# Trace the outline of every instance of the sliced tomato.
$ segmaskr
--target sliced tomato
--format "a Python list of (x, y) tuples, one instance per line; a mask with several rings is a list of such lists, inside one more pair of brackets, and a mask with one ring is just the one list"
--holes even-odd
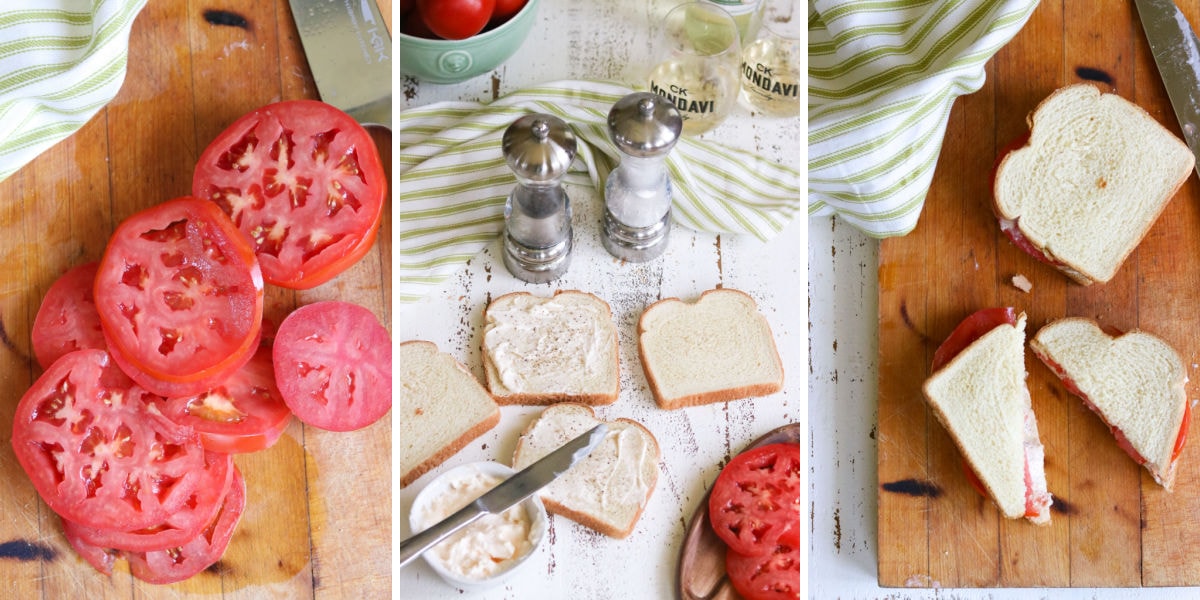
[(270, 343), (262, 343), (253, 358), (237, 372), (215, 388), (197, 395), (174, 398), (162, 401), (161, 409), (166, 416), (177, 423), (190, 427), (199, 433), (202, 444), (209, 450), (226, 453), (242, 453), (259, 451), (272, 446), (278, 439), (291, 420), (291, 412), (283, 400), (275, 381)]
[(767, 553), (756, 556), (743, 555), (732, 551), (726, 553), (726, 571), (734, 588), (744, 600), (798, 600), (800, 596), (800, 556), (798, 544), (778, 544)]
[(99, 262), (91, 262), (71, 268), (56, 280), (48, 289), (36, 314), (31, 333), (32, 348), (39, 365), (44, 369), (48, 368), (56, 359), (72, 351), (83, 349), (105, 349), (105, 343), (93, 294), (94, 282), (99, 266)]
[(973, 342), (996, 327), (1004, 324), (1015, 325), (1017, 321), (1016, 309), (1012, 307), (998, 307), (981, 309), (970, 315), (958, 324), (948, 337), (937, 349), (934, 354), (932, 364), (932, 371), (937, 371), (961, 352)]
[(195, 394), (210, 388), (231, 375), (252, 357), (259, 337), (263, 310), (263, 284), (260, 268), (249, 245), (225, 214), (209, 201), (184, 197), (149, 208), (124, 220), (114, 232), (101, 262), (95, 285), (96, 306), (108, 348), (119, 365), (144, 388), (163, 396)]
[(277, 384), (285, 402), (298, 419), (307, 424), (331, 431), (348, 431), (362, 428), (382, 418), (391, 408), (391, 345), (389, 333), (370, 310), (351, 303), (336, 301), (324, 301), (303, 306), (290, 313), (278, 327), (273, 346), (273, 360)]
[(749, 450), (734, 457), (722, 470), (713, 485), (709, 500), (708, 515), (714, 531), (734, 552), (750, 555), (760, 555), (770, 552), (782, 541), (798, 543), (800, 522), (800, 450), (797, 444), (777, 443)]
[(234, 469), (234, 480), (215, 518), (193, 539), (177, 547), (146, 553), (126, 552), (122, 553), (128, 562), (131, 573), (140, 580), (156, 584), (167, 584), (185, 580), (215, 564), (223, 555), (245, 508), (246, 500), (245, 482), (240, 473)]
[(368, 132), (351, 117), (329, 104), (308, 99), (271, 104), (242, 116), (213, 140), (200, 156), (193, 178), (193, 195), (216, 202), (252, 243), (267, 283), (295, 289), (307, 289), (326, 282), (359, 260), (372, 247), (381, 222), (387, 189), (386, 175), (379, 154)]
[(45, 503), (63, 518), (95, 528), (135, 530), (158, 525), (183, 508), (202, 483), (208, 480), (206, 456), (196, 433), (165, 418), (151, 401), (153, 396), (129, 379), (111, 360), (104, 350), (73, 351), (52, 364), (22, 397), (15, 410), (12, 443), (17, 458)]
[(140, 552), (162, 550), (183, 545), (197, 536), (215, 517), (234, 480), (234, 467), (231, 456), (211, 451), (205, 453), (205, 479), (198, 483), (192, 497), (178, 510), (169, 515), (165, 521), (154, 526), (132, 531), (120, 529), (104, 529), (86, 526), (63, 519), (64, 531), (91, 545), (109, 549)]

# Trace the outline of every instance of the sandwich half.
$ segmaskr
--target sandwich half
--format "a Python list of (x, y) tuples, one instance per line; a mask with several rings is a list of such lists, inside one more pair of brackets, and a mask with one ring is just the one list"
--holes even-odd
[(1177, 460), (1185, 442), (1190, 419), (1190, 411), (1185, 389), (1186, 371), (1180, 355), (1163, 340), (1146, 332), (1134, 330), (1116, 336), (1110, 335), (1089, 318), (1065, 318), (1044, 325), (1030, 341), (1030, 346), (1035, 355), (1063, 381), (1064, 385), (1104, 421), (1125, 451), (1148, 470), (1156, 482), (1169, 490), (1173, 484)]
[(1193, 169), (1195, 158), (1186, 145), (1138, 105), (1088, 84), (1075, 84), (1059, 89), (1041, 102), (1029, 118), (1029, 136), (1025, 144), (1002, 155), (994, 173), (994, 209), (1003, 232), (1022, 250), (1055, 267), (1080, 284), (1109, 281), (1143, 238)]
[(956, 444), (978, 489), (991, 499), (1006, 518), (1025, 518), (1036, 524), (1047, 524), (1050, 519), (1051, 496), (1047, 489), (1044, 467), (1044, 448), (1041, 444), (1026, 382), (1024, 351), (1026, 317), (1011, 307), (982, 309), (961, 322), (934, 355), (933, 373), (924, 383), (923, 392), (932, 410)]

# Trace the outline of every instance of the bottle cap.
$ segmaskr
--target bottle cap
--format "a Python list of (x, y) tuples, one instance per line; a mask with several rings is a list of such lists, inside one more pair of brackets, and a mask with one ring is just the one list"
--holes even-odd
[(519, 118), (508, 127), (502, 138), (502, 151), (509, 166), (519, 178), (539, 182), (550, 182), (561, 178), (567, 173), (576, 153), (576, 137), (564, 121), (551, 115), (543, 114), (531, 114)]
[(627, 95), (616, 102), (610, 110), (607, 121), (611, 139), (621, 152), (635, 157), (648, 157), (666, 154), (677, 142), (682, 131), (682, 116), (674, 106), (657, 95), (649, 92), (638, 92)]

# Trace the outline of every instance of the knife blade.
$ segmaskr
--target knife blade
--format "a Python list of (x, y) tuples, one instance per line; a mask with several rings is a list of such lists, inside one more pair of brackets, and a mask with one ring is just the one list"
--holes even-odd
[(599, 424), (587, 432), (575, 438), (504, 481), (450, 516), (401, 542), (399, 548), (399, 567), (403, 567), (429, 548), (486, 514), (498, 514), (517, 504), (554, 480), (592, 452), (604, 438), (607, 432), (607, 425)]
[(1134, 0), (1156, 64), (1187, 145), (1198, 158), (1196, 169), (1200, 174), (1200, 41), (1188, 21), (1173, 0)]
[(376, 0), (288, 0), (310, 69), (322, 100), (341, 109), (364, 125), (378, 125), (391, 129), (391, 38)]

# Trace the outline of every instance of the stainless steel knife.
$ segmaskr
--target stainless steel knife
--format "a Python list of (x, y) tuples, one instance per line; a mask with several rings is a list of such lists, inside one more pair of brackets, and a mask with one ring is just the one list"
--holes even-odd
[(391, 37), (375, 0), (289, 0), (307, 60), (322, 100), (339, 108), (363, 124), (391, 127), (392, 51)]
[(1134, 0), (1156, 64), (1187, 144), (1198, 158), (1196, 166), (1200, 174), (1200, 41), (1186, 18), (1172, 0)]
[(403, 567), (429, 548), (486, 514), (498, 514), (517, 504), (560, 476), (594, 450), (604, 438), (607, 432), (607, 425), (600, 424), (579, 436), (517, 473), (445, 519), (401, 542), (399, 548), (399, 567)]

